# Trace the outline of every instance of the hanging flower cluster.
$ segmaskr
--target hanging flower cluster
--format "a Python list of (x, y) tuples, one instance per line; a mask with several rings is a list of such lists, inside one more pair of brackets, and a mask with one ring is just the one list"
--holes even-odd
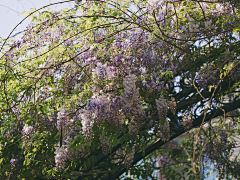
[(124, 164), (125, 168), (129, 169), (129, 168), (131, 165), (133, 161), (134, 155), (136, 150), (136, 146), (135, 144), (132, 148), (130, 153), (127, 153), (125, 150), (126, 153), (124, 161)]

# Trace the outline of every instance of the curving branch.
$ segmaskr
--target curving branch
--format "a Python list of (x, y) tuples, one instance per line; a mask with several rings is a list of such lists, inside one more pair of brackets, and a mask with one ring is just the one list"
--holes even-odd
[[(145, 149), (145, 155), (143, 156), (144, 155), (140, 152), (136, 154), (135, 155), (132, 164), (133, 165), (140, 161), (141, 160), (145, 157), (161, 147), (162, 146), (167, 143), (161, 140), (158, 140), (151, 145)], [(226, 113), (238, 108), (240, 108), (240, 100), (236, 101), (231, 103), (229, 103), (222, 107), (221, 108), (225, 110)], [(218, 109), (217, 110), (213, 110), (212, 112), (207, 114), (205, 121), (206, 122), (210, 121), (210, 120), (223, 114), (222, 110)], [(126, 171), (127, 169), (122, 164), (112, 176), (111, 180), (114, 180)], [(204, 117), (203, 115), (202, 115), (193, 122), (193, 127), (192, 125), (191, 129), (196, 128), (200, 126)], [(179, 131), (170, 137), (170, 140), (172, 140), (181, 135), (185, 133), (188, 130), (180, 129)]]

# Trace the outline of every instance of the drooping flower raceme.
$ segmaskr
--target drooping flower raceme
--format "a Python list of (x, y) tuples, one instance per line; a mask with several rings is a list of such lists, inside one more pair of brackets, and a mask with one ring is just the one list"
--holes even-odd
[(34, 133), (34, 128), (33, 127), (28, 125), (29, 124), (25, 124), (22, 130), (22, 134), (24, 136), (22, 138), (23, 142), (22, 146), (25, 147), (25, 146), (29, 146), (28, 142), (29, 143), (31, 139), (31, 138)]
[(133, 161), (134, 155), (136, 150), (136, 146), (135, 144), (132, 148), (130, 153), (127, 153), (125, 150), (126, 154), (124, 161), (124, 165), (126, 169), (127, 168), (128, 169), (131, 165)]
[(57, 127), (60, 132), (61, 128), (62, 128), (64, 136), (66, 133), (68, 133), (67, 130), (68, 132), (67, 128), (71, 127), (72, 123), (73, 125), (73, 120), (68, 117), (64, 109), (61, 109), (59, 113), (58, 111), (57, 123)]
[(60, 130), (62, 126), (63, 129), (65, 129), (67, 125), (68, 117), (67, 118), (66, 113), (64, 109), (61, 109), (59, 113), (58, 111), (57, 123), (57, 127), (59, 131)]
[(55, 160), (56, 166), (59, 170), (60, 168), (60, 170), (65, 168), (65, 164), (67, 159), (68, 150), (67, 146), (66, 148), (64, 144), (62, 147), (58, 147), (54, 148), (56, 149), (54, 153), (56, 154), (55, 156)]
[(136, 137), (137, 133), (138, 133), (139, 127), (138, 126), (140, 125), (138, 125), (136, 120), (134, 120), (134, 116), (128, 124), (128, 130), (129, 132), (132, 136)]
[(93, 69), (93, 79), (101, 79), (102, 77), (106, 77), (107, 75), (107, 64), (105, 64), (107, 63), (103, 64), (99, 62), (98, 62), (95, 69)]
[(149, 5), (148, 7), (147, 5), (147, 9), (150, 10), (154, 10), (154, 9), (159, 7), (160, 8), (163, 6), (164, 2), (164, 0), (149, 0), (147, 1)]
[(160, 98), (155, 100), (158, 112), (159, 118), (163, 119), (161, 118), (166, 118), (167, 109), (168, 107), (166, 99), (164, 99), (164, 98), (161, 94)]
[(91, 129), (93, 125), (94, 121), (93, 123), (92, 115), (90, 110), (82, 109), (80, 112), (79, 117), (81, 121), (82, 125), (82, 133), (85, 135), (89, 134), (90, 135), (92, 131), (92, 129)]
[(60, 148), (60, 144), (59, 142), (57, 147), (55, 147), (55, 159), (56, 167), (60, 170), (64, 169), (65, 168), (65, 164), (67, 159), (74, 159), (72, 158), (74, 154), (69, 153), (69, 146), (70, 144), (73, 140), (72, 136), (76, 135), (76, 133), (73, 129), (75, 128), (72, 127), (71, 129), (64, 134), (62, 142), (62, 146)]
[(171, 157), (170, 159), (170, 153), (169, 152), (164, 154), (158, 158), (160, 167), (165, 167), (170, 165), (170, 161)]
[[(113, 89), (113, 79), (116, 77), (117, 73), (117, 68), (113, 66), (108, 66), (107, 63), (103, 64), (101, 62), (97, 62), (96, 65), (96, 66), (92, 71), (92, 78), (95, 86), (94, 87), (93, 91), (95, 92), (99, 92), (101, 89), (103, 92), (108, 91)], [(105, 81), (106, 84), (101, 84)], [(109, 83), (106, 83), (107, 82)]]
[(33, 127), (28, 125), (29, 124), (25, 124), (25, 125), (22, 130), (23, 138), (21, 138), (25, 141), (27, 141), (28, 138), (31, 137), (31, 136), (34, 132), (34, 128)]
[(33, 127), (28, 125), (29, 124), (25, 124), (25, 125), (22, 130), (22, 134), (25, 135), (29, 135), (33, 133), (34, 131)]
[(122, 106), (123, 111), (127, 114), (125, 115), (129, 114), (133, 115), (137, 117), (139, 117), (143, 116), (143, 109), (140, 102), (139, 95), (139, 88), (137, 88), (136, 83), (137, 80), (135, 75), (131, 74), (129, 75), (128, 75), (124, 78), (123, 83), (124, 87), (124, 91), (121, 96)]
[(157, 132), (157, 136), (159, 136), (164, 141), (166, 141), (170, 136), (169, 122), (167, 118), (167, 110), (170, 105), (174, 105), (175, 106), (176, 104), (173, 98), (172, 97), (172, 101), (168, 102), (161, 94), (160, 98), (155, 100), (158, 112), (159, 117), (159, 121), (155, 122), (155, 131)]
[(102, 150), (105, 156), (106, 155), (110, 152), (111, 145), (110, 147), (110, 140), (109, 142), (110, 138), (108, 137), (107, 137), (106, 133), (103, 131), (100, 137), (102, 148)]
[(18, 162), (19, 164), (18, 154), (15, 159), (13, 154), (12, 160), (11, 158), (10, 163), (11, 169), (14, 169), (18, 167), (19, 166)]

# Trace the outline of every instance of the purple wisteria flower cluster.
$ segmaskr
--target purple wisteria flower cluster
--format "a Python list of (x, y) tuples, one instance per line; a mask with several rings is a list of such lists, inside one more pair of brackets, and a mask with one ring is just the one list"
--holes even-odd
[(17, 169), (19, 165), (19, 155), (15, 155), (17, 156), (14, 158), (14, 154), (12, 158), (10, 161), (10, 165), (12, 170), (15, 169)]
[(32, 136), (34, 132), (34, 128), (33, 127), (28, 125), (29, 124), (25, 124), (22, 130), (23, 139), (27, 139), (27, 138)]
[(167, 118), (167, 113), (168, 109), (174, 110), (176, 106), (176, 103), (174, 98), (172, 96), (171, 101), (166, 100), (162, 95), (161, 95), (159, 99), (155, 99), (156, 104), (160, 121), (156, 121), (154, 124), (154, 129), (157, 133), (157, 136), (161, 138), (162, 138), (163, 141), (169, 140), (168, 139), (170, 136), (169, 122)]
[(57, 127), (59, 131), (61, 128), (61, 126), (64, 131), (65, 129), (73, 124), (73, 120), (68, 117), (64, 109), (61, 109), (59, 113), (58, 111), (57, 123)]

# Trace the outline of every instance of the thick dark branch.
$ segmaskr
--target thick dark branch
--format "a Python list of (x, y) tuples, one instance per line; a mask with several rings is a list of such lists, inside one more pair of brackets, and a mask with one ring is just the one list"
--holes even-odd
[[(188, 99), (180, 101), (177, 105), (176, 112), (178, 112), (183, 109), (185, 109), (189, 106), (202, 100), (201, 96), (198, 94), (196, 94)], [(99, 150), (100, 153), (99, 153), (96, 158), (98, 160), (90, 165), (87, 169), (82, 172), (87, 173), (91, 170), (92, 167), (97, 165), (102, 162), (105, 161), (108, 156), (105, 156), (101, 150), (101, 147)], [(178, 101), (182, 98), (185, 97), (186, 97), (193, 92), (196, 91), (193, 87), (189, 87), (191, 88), (185, 88), (185, 89), (174, 96), (177, 102)], [(224, 91), (228, 89), (229, 87), (229, 81), (228, 83), (227, 81), (222, 83), (222, 88), (217, 90), (216, 93)], [(123, 136), (123, 134), (118, 138), (119, 142), (119, 143), (111, 149), (112, 154), (114, 154), (116, 150), (118, 150), (121, 146), (120, 141)], [(169, 111), (167, 116), (172, 120), (173, 120), (175, 124), (177, 120), (176, 118), (178, 118), (170, 111)], [(204, 97), (209, 97), (212, 95), (213, 89), (210, 93), (207, 89), (202, 92), (202, 93)], [(177, 134), (178, 134), (180, 128), (176, 128), (171, 123), (170, 126), (171, 131)], [(235, 82), (231, 82), (230, 85), (233, 85), (234, 83)]]
[[(136, 164), (138, 162), (153, 152), (158, 149), (166, 143), (168, 143), (161, 140), (158, 141), (148, 147), (145, 151), (145, 155), (143, 156), (142, 152), (135, 154), (132, 165)], [(225, 111), (226, 113), (238, 108), (240, 108), (240, 100), (237, 101), (232, 103), (228, 103), (228, 104), (222, 107)], [(207, 114), (205, 121), (206, 122), (210, 121), (212, 119), (221, 115), (223, 115), (223, 111), (219, 109), (215, 110), (211, 111), (213, 112)], [(117, 171), (113, 174), (111, 179), (114, 180), (117, 178), (127, 170), (124, 166), (123, 164), (121, 167), (119, 167)], [(193, 125), (191, 128), (191, 129), (199, 127), (201, 125), (204, 116), (203, 115), (198, 118), (194, 120)], [(181, 129), (169, 138), (172, 140), (186, 132), (186, 130), (182, 129)]]

